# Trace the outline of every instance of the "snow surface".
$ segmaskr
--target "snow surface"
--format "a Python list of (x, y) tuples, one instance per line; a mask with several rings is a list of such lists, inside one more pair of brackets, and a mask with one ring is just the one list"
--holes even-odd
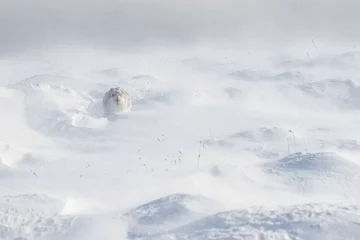
[[(198, 239), (360, 239), (360, 128), (360, 54), (355, 48), (347, 49), (326, 48), (320, 44), (312, 50), (310, 41), (309, 48), (285, 53), (254, 51), (208, 47), (188, 49), (118, 54), (98, 50), (62, 48), (44, 51), (38, 57), (32, 53), (3, 57), (0, 61), (0, 137), (0, 240), (42, 240)], [(116, 85), (129, 92), (132, 102), (132, 112), (110, 117), (103, 116), (102, 101), (105, 92)]]

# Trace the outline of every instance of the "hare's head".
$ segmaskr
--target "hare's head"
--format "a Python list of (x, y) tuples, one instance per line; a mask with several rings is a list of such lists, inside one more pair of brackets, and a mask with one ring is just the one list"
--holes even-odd
[(118, 87), (114, 87), (109, 90), (109, 91), (105, 93), (103, 101), (104, 108), (106, 112), (110, 111), (112, 112), (114, 111), (119, 112), (117, 111), (124, 112), (129, 112), (131, 108), (131, 101), (129, 95), (126, 91), (121, 89)]

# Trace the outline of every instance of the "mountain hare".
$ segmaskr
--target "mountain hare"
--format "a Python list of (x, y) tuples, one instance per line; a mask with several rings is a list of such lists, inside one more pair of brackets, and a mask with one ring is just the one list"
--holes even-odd
[(104, 96), (103, 101), (104, 112), (106, 115), (116, 113), (123, 113), (130, 112), (132, 107), (131, 100), (129, 95), (126, 91), (121, 89), (118, 87), (114, 88), (112, 88), (107, 92), (106, 92)]

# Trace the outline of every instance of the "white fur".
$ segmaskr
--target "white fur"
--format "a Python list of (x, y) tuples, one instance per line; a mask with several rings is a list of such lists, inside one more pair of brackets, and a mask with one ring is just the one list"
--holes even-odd
[(128, 93), (124, 90), (123, 90), (118, 87), (114, 88), (112, 88), (107, 92), (105, 94), (103, 100), (104, 113), (107, 115), (110, 114), (124, 112), (122, 113), (130, 112), (132, 106), (130, 97)]

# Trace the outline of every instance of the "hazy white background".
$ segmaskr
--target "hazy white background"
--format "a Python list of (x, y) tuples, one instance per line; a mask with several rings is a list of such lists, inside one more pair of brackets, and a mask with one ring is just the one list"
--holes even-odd
[(310, 41), (355, 44), (359, 41), (359, 34), (357, 29), (359, 2), (355, 0), (336, 1), (310, 0), (299, 1), (295, 0), (277, 0), (267, 1), (261, 0), (247, 1), (243, 0), (205, 1), (198, 0), (192, 1), (139, 0), (129, 1), (120, 0), (88, 1), (79, 0), (49, 1), (33, 0), (29, 1), (11, 0), (2, 0), (0, 11), (1, 53), (53, 46), (57, 44), (86, 45), (93, 47), (131, 51), (138, 48), (168, 45), (173, 47), (185, 45), (200, 44), (208, 41), (241, 46), (245, 44), (261, 48), (290, 46), (295, 42), (306, 42)]

